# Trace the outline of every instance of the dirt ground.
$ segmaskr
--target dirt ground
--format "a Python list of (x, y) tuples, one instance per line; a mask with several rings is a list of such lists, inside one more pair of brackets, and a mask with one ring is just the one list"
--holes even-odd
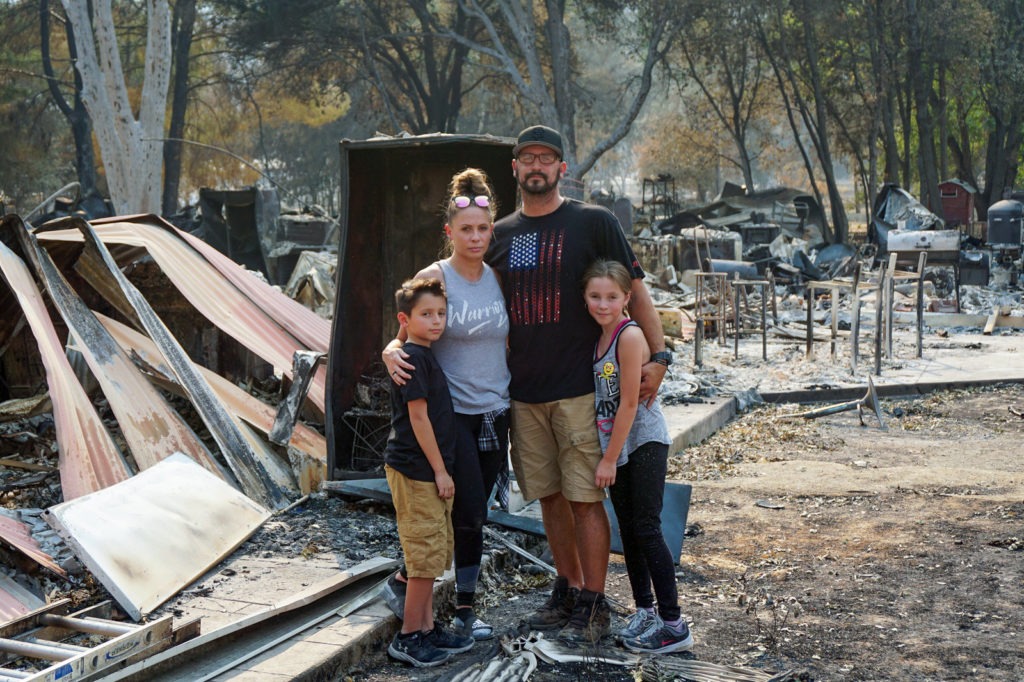
[[(1024, 412), (1024, 385), (941, 392), (914, 400), (882, 400), (888, 430), (880, 430), (872, 416), (861, 427), (855, 410), (814, 420), (781, 418), (804, 408), (791, 405), (763, 406), (739, 417), (701, 445), (672, 458), (670, 478), (694, 485), (678, 581), (682, 603), (697, 643), (691, 655), (701, 661), (749, 667), (772, 673), (793, 671), (795, 680), (1024, 680), (1024, 461), (1021, 457), (1024, 419), (1012, 412)], [(487, 577), (481, 614), (504, 634), (514, 633), (520, 617), (545, 599), (549, 582), (510, 561)], [(441, 669), (415, 670), (389, 661), (383, 651), (338, 678), (358, 682), (449, 679), (474, 661), (496, 656), (498, 645), (482, 643)], [(587, 663), (559, 666), (541, 665), (531, 680), (637, 680), (644, 669)], [(629, 588), (621, 558), (612, 556), (608, 593), (630, 605)]]

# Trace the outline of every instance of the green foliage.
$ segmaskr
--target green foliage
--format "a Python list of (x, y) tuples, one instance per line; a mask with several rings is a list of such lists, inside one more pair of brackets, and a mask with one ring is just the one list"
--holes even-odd
[[(657, 72), (643, 127), (612, 148), (595, 168), (607, 176), (673, 174), (685, 189), (713, 192), (721, 178), (743, 183), (744, 155), (755, 183), (809, 186), (812, 180), (794, 144), (812, 137), (819, 115), (836, 165), (852, 168), (868, 185), (880, 183), (887, 160), (896, 159), (900, 182), (913, 190), (921, 147), (930, 144), (939, 150), (940, 178), (960, 174), (979, 185), (1007, 174), (1006, 183), (1024, 182), (1019, 156), (1024, 138), (1024, 5), (1018, 0), (741, 0), (725, 3), (708, 0), (564, 0), (570, 86), (557, 95), (570, 98), (578, 158), (599, 145), (629, 106), (649, 34), (660, 21), (684, 21), (684, 35), (669, 49), (670, 72)], [(200, 2), (189, 83), (187, 139), (225, 149), (250, 161), (306, 201), (331, 204), (336, 192), (337, 139), (381, 131), (510, 133), (522, 122), (535, 120), (542, 105), (524, 95), (514, 79), (536, 77), (526, 69), (528, 48), (517, 42), (501, 10), (506, 6), (531, 13), (540, 72), (550, 92), (553, 66), (544, 4), (509, 0), (476, 0), (496, 31), (492, 34), (456, 0), (208, 0)], [(0, 139), (6, 154), (0, 173), (0, 191), (21, 209), (73, 178), (71, 137), (41, 75), (37, 0), (0, 2)], [(238, 186), (255, 182), (259, 175), (230, 155), (188, 145), (184, 150), (183, 199), (201, 186)], [(144, 3), (115, 2), (120, 49), (130, 83), (141, 83), (144, 52)], [(73, 76), (59, 23), (53, 23), (53, 55), (62, 91), (69, 94)], [(925, 78), (934, 130), (921, 131), (910, 86)], [(793, 79), (776, 80), (769, 57)], [(795, 132), (790, 128), (783, 94), (794, 108)], [(918, 71), (911, 71), (911, 47), (920, 47)], [(810, 34), (817, 41), (815, 51), (801, 49)], [(56, 22), (61, 14), (57, 0), (50, 0)]]

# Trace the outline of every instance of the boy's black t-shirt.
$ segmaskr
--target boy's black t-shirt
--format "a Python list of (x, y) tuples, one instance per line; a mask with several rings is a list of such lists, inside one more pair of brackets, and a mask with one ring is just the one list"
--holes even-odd
[(605, 208), (567, 199), (557, 210), (545, 216), (529, 217), (517, 211), (496, 223), (494, 239), (486, 261), (500, 274), (510, 321), (509, 345), (510, 393), (514, 400), (529, 403), (542, 403), (593, 393), (592, 358), (594, 346), (601, 330), (584, 305), (582, 278), (587, 267), (597, 259), (615, 260), (623, 264), (634, 279), (645, 276), (614, 215)]
[(415, 436), (409, 415), (408, 402), (419, 399), (426, 399), (428, 415), (447, 471), (451, 474), (454, 467), (455, 439), (455, 422), (453, 405), (445, 375), (430, 348), (407, 342), (402, 348), (408, 355), (408, 361), (416, 367), (411, 373), (411, 378), (403, 387), (391, 382), (392, 429), (386, 446), (384, 458), (387, 464), (410, 479), (431, 482), (435, 480), (434, 472)]

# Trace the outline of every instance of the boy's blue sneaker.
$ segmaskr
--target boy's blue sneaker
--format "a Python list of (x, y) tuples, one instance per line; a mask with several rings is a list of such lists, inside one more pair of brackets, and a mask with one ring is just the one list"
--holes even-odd
[(623, 645), (631, 651), (639, 653), (656, 654), (669, 653), (691, 649), (694, 645), (694, 641), (685, 621), (678, 631), (663, 623), (660, 627), (651, 629), (639, 637), (623, 640)]
[(467, 651), (473, 647), (475, 641), (472, 637), (446, 630), (436, 621), (434, 627), (431, 631), (423, 633), (425, 639), (430, 642), (433, 646), (439, 649), (453, 654)]
[(396, 574), (392, 574), (388, 579), (381, 591), (381, 595), (390, 609), (400, 620), (404, 620), (404, 609), (407, 586), (407, 583), (398, 580)]
[(656, 612), (641, 608), (636, 611), (627, 621), (625, 626), (618, 630), (616, 636), (621, 640), (638, 638), (650, 629), (662, 626), (662, 621)]
[(438, 648), (430, 640), (429, 633), (416, 632), (406, 635), (397, 633), (388, 648), (388, 654), (394, 658), (411, 664), (416, 667), (434, 667), (445, 663), (451, 658), (452, 653)]

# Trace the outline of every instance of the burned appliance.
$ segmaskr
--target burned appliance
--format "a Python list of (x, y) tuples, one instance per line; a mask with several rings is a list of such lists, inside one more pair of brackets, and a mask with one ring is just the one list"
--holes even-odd
[(992, 205), (988, 211), (988, 227), (986, 241), (993, 248), (1010, 248), (1019, 250), (1022, 242), (1022, 225), (1024, 225), (1024, 204), (1014, 200), (1002, 200)]
[(1018, 269), (1017, 262), (1021, 255), (1022, 239), (1024, 232), (1024, 204), (1018, 201), (1010, 199), (1000, 201), (992, 205), (988, 211), (988, 227), (986, 240), (993, 252), (995, 260), (1004, 267), (1010, 270), (1010, 282), (1015, 285), (1018, 278)]
[(987, 251), (965, 251), (961, 252), (959, 264), (960, 283), (966, 285), (987, 286), (990, 278), (990, 257)]
[(896, 254), (898, 265), (916, 267), (922, 252), (926, 254), (926, 266), (936, 266), (945, 265), (953, 268), (958, 312), (960, 307), (961, 261), (961, 230), (931, 230), (895, 229), (887, 233), (887, 252)]

